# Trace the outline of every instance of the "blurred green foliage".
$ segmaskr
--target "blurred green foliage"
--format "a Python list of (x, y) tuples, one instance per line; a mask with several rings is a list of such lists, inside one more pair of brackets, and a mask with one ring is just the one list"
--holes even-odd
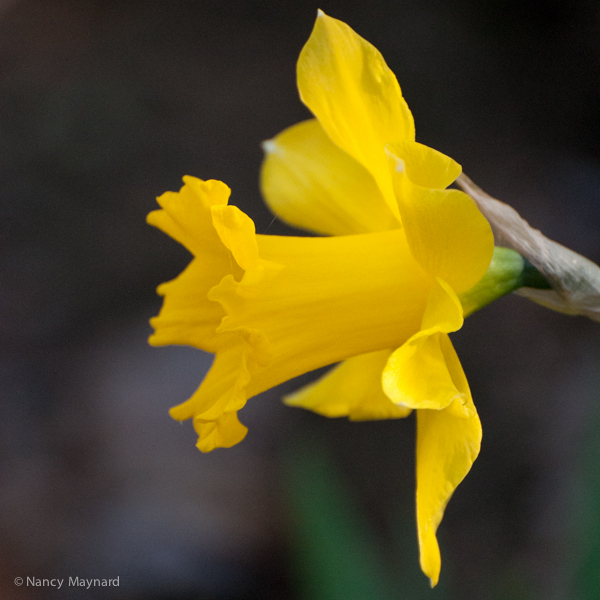
[[(574, 495), (573, 518), (573, 560), (571, 570), (573, 578), (572, 585), (574, 598), (578, 600), (597, 600), (600, 596), (600, 409), (600, 405), (596, 404), (588, 422), (582, 446), (580, 471)], [(600, 378), (597, 387), (600, 391)]]
[(413, 513), (400, 514), (395, 531), (396, 552), (384, 557), (382, 545), (368, 525), (355, 500), (325, 448), (309, 448), (300, 444), (288, 451), (285, 462), (285, 473), (292, 518), (292, 557), (302, 598), (309, 600), (417, 600), (429, 598), (440, 600), (449, 598), (444, 581), (431, 591), (427, 578), (421, 573), (418, 563), (418, 551)]

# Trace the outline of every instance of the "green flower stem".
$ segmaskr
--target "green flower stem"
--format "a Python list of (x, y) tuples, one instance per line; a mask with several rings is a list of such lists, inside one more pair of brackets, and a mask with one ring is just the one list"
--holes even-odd
[(481, 280), (472, 288), (459, 296), (463, 306), (465, 318), (482, 308), (496, 299), (523, 287), (539, 289), (551, 289), (550, 285), (543, 276), (529, 261), (514, 250), (502, 247), (495, 247), (492, 259), (488, 270)]

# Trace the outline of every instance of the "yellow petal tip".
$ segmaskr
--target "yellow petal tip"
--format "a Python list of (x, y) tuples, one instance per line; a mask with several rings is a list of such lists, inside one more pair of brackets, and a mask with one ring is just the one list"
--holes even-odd
[(276, 142), (275, 139), (269, 139), (261, 142), (261, 147), (263, 151), (266, 155), (274, 154), (280, 152), (281, 149)]
[(391, 150), (389, 145), (386, 145), (384, 149), (387, 157), (389, 161), (394, 167), (394, 168), (397, 173), (401, 173), (405, 172), (405, 162), (401, 159)]

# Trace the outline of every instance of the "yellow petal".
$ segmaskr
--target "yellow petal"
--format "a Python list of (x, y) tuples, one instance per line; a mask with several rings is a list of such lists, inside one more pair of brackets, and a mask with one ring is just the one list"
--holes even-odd
[(467, 396), (467, 406), (471, 415), (467, 418), (456, 416), (450, 408), (442, 410), (418, 410), (417, 415), (417, 489), (416, 493), (418, 537), (420, 548), (420, 561), (422, 570), (430, 579), (432, 587), (438, 583), (441, 562), (439, 548), (436, 537), (436, 531), (442, 519), (445, 508), (453, 492), (469, 471), (479, 452), (481, 441), (481, 425), (471, 400), (467, 382), (459, 362), (455, 355), (447, 357), (449, 368), (458, 389)]
[(196, 446), (203, 452), (208, 452), (218, 447), (228, 448), (233, 446), (242, 441), (247, 433), (247, 428), (239, 422), (236, 412), (227, 412), (217, 419), (213, 421), (204, 421), (200, 418), (194, 418), (194, 426), (199, 438)]
[(445, 281), (458, 293), (465, 291), (473, 286), (485, 273), (492, 258), (494, 242), (490, 225), (469, 196), (458, 190), (429, 189), (415, 184), (408, 177), (404, 161), (399, 158), (388, 147), (388, 154), (394, 182), (394, 187), (403, 225), (414, 257), (428, 273)]
[(386, 144), (405, 140), (414, 141), (414, 123), (395, 76), (385, 62), (381, 54), (375, 47), (355, 33), (348, 25), (319, 12), (314, 28), (300, 55), (297, 70), (298, 86), (302, 100), (318, 119), (332, 141), (362, 164), (374, 177), (391, 209), (395, 215), (397, 210), (393, 197), (393, 192), (384, 149)]
[(266, 154), (261, 171), (261, 189), (266, 202), (273, 212), (289, 224), (322, 234), (341, 235), (385, 230), (398, 227), (399, 223), (386, 203), (372, 176), (363, 166), (333, 143), (316, 120), (309, 120), (290, 127), (271, 140), (262, 144)]
[(285, 397), (285, 403), (291, 406), (296, 406), (311, 410), (328, 417), (339, 417), (346, 416), (355, 421), (380, 419), (401, 418), (410, 414), (411, 410), (394, 404), (383, 392), (381, 384), (382, 371), (390, 355), (390, 350), (383, 350), (353, 357), (339, 364), (317, 381)]
[(208, 264), (195, 258), (177, 278), (158, 287), (157, 292), (165, 298), (159, 315), (149, 321), (156, 332), (148, 338), (151, 345), (160, 346), (171, 344), (188, 345), (210, 352), (216, 352), (221, 339), (224, 344), (223, 334), (218, 334), (216, 330), (225, 314), (223, 308), (216, 302), (208, 300), (207, 293), (222, 278), (222, 273), (214, 263)]
[(445, 349), (446, 345), (451, 343), (446, 333), (434, 333), (426, 336), (415, 336), (392, 354), (383, 373), (383, 388), (385, 393), (394, 403), (408, 408), (431, 409), (439, 410), (448, 406), (455, 401), (464, 405), (466, 398), (456, 387), (446, 366)]
[(199, 419), (203, 422), (216, 421), (225, 413), (240, 410), (245, 405), (247, 398), (246, 388), (251, 379), (250, 371), (252, 360), (248, 354), (252, 354), (242, 336), (232, 333), (229, 337), (229, 343), (218, 349), (212, 366), (202, 383), (188, 401), (171, 408), (169, 412), (172, 418), (181, 421), (194, 417)]
[(211, 207), (212, 224), (222, 244), (230, 251), (238, 265), (245, 271), (257, 268), (259, 264), (258, 250), (255, 238), (255, 229), (254, 222), (244, 213), (235, 206), (220, 206)]
[(148, 339), (152, 345), (179, 344), (188, 344), (210, 352), (215, 352), (221, 339), (225, 343), (228, 338), (217, 334), (216, 330), (225, 314), (221, 306), (207, 298), (208, 291), (220, 282), (224, 275), (228, 273), (240, 280), (244, 272), (232, 257), (232, 253), (222, 242), (213, 224), (212, 210), (227, 205), (230, 189), (220, 181), (204, 181), (187, 176), (183, 178), (185, 184), (179, 192), (167, 192), (157, 199), (163, 210), (151, 211), (146, 220), (173, 237), (188, 248), (196, 256), (189, 266), (175, 279), (158, 287), (157, 292), (165, 298), (159, 315), (150, 321), (156, 332)]
[(396, 156), (404, 161), (407, 175), (412, 182), (423, 187), (443, 189), (452, 183), (460, 174), (462, 170), (461, 166), (451, 158), (434, 149), (416, 142), (406, 141), (404, 142), (397, 142), (388, 146), (389, 150)]
[(382, 374), (383, 391), (392, 401), (400, 406), (412, 408), (434, 409), (438, 410), (450, 406), (456, 414), (466, 416), (470, 414), (465, 406), (467, 398), (457, 387), (448, 365), (448, 357), (458, 360), (447, 334), (460, 328), (463, 322), (462, 305), (451, 287), (439, 279), (432, 287), (421, 324), (421, 329), (391, 355)]
[(147, 217), (147, 222), (165, 232), (187, 248), (194, 255), (203, 255), (212, 254), (211, 260), (216, 260), (220, 263), (224, 258), (229, 261), (229, 252), (223, 247), (213, 226), (210, 214), (211, 207), (227, 205), (231, 190), (227, 185), (219, 181), (213, 180), (204, 181), (190, 176), (183, 177), (184, 185), (179, 192), (167, 192), (159, 197), (157, 201), (163, 210), (157, 210), (150, 213)]
[(481, 440), (481, 425), (472, 401), (467, 381), (457, 356), (448, 340), (444, 348), (444, 352), (448, 371), (457, 390), (463, 395), (464, 401), (463, 410), (457, 410), (456, 402), (442, 410), (418, 410), (417, 415), (417, 521), (421, 558), (421, 566), (425, 574), (429, 576), (433, 587), (437, 583), (440, 569), (440, 555), (435, 533), (440, 523), (446, 506), (453, 492), (469, 471), (479, 452)]
[(418, 335), (427, 335), (431, 333), (438, 332), (450, 333), (459, 330), (462, 326), (464, 321), (462, 305), (457, 295), (451, 287), (444, 281), (438, 278), (432, 285), (423, 317), (421, 325), (421, 330)]

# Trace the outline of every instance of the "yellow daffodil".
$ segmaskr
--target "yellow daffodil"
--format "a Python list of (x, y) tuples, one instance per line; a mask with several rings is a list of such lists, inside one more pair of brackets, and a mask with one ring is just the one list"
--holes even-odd
[(287, 237), (256, 235), (252, 219), (228, 202), (230, 190), (224, 183), (186, 177), (180, 192), (167, 192), (158, 199), (161, 209), (150, 213), (147, 221), (182, 243), (194, 257), (180, 277), (157, 288), (165, 298), (161, 313), (151, 321), (156, 331), (149, 341), (154, 345), (187, 344), (216, 354), (212, 368), (192, 398), (170, 411), (175, 420), (193, 418), (202, 451), (231, 446), (241, 441), (247, 432), (236, 416), (248, 398), (296, 376), (326, 365), (340, 363), (320, 380), (289, 396), (285, 402), (332, 417), (346, 416), (354, 420), (402, 418), (417, 408), (417, 520), (422, 569), (436, 585), (441, 561), (435, 534), (450, 496), (468, 472), (480, 449), (481, 427), (463, 371), (448, 335), (463, 325), (463, 308), (459, 296), (474, 286), (486, 272), (492, 256), (493, 238), (489, 225), (467, 194), (446, 188), (460, 174), (460, 166), (450, 158), (415, 141), (414, 122), (394, 76), (377, 50), (343, 23), (321, 13), (298, 61), (298, 82), (301, 98), (316, 118), (291, 127), (264, 145), (267, 154), (261, 174), (262, 191), (271, 209), (286, 222), (328, 237)]

